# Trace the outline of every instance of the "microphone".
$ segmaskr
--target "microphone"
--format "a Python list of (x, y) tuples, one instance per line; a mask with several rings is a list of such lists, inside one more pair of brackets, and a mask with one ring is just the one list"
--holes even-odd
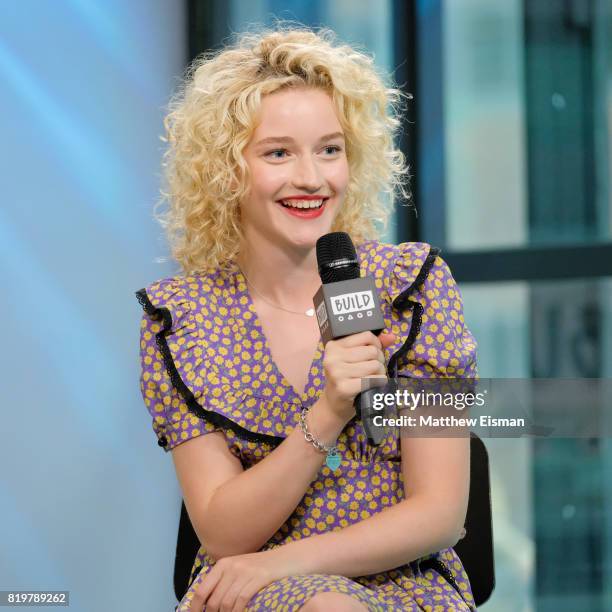
[[(322, 284), (313, 299), (316, 315), (324, 345), (330, 340), (365, 331), (370, 331), (378, 336), (385, 325), (374, 280), (370, 277), (360, 275), (360, 265), (354, 245), (349, 235), (344, 232), (333, 232), (321, 236), (316, 243), (317, 264)], [(377, 389), (369, 389), (358, 394), (354, 401), (357, 418), (361, 419), (369, 444), (378, 447), (384, 435), (384, 429), (373, 425), (372, 419), (378, 412), (373, 409), (372, 397)]]

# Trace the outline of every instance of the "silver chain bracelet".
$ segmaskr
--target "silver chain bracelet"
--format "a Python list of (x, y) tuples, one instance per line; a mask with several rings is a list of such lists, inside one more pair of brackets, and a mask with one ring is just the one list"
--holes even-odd
[(341, 462), (341, 458), (339, 454), (337, 446), (333, 445), (331, 446), (327, 446), (315, 438), (308, 428), (306, 420), (306, 416), (309, 411), (309, 408), (303, 408), (300, 414), (300, 426), (306, 441), (312, 444), (319, 452), (326, 453), (326, 464), (330, 469), (334, 470), (338, 468)]

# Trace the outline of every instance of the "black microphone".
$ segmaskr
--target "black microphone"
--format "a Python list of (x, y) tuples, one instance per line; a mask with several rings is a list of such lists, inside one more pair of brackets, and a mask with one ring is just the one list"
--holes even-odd
[[(344, 232), (332, 232), (320, 237), (316, 244), (317, 262), (322, 285), (313, 298), (318, 323), (324, 345), (330, 340), (365, 331), (370, 331), (376, 335), (380, 334), (385, 325), (374, 280), (370, 277), (360, 275), (360, 265), (354, 245), (349, 235)], [(357, 395), (354, 401), (357, 418), (361, 419), (368, 441), (371, 445), (378, 446), (384, 435), (384, 429), (373, 425), (372, 418), (379, 413), (372, 408), (372, 397), (377, 389), (369, 389)]]

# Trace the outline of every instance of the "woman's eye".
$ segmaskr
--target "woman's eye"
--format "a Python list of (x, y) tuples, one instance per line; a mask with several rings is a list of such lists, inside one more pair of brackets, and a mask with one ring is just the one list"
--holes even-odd
[[(273, 151), (269, 151), (264, 155), (267, 157), (272, 157), (272, 159), (283, 159), (285, 153), (287, 153), (287, 149), (274, 149)], [(343, 149), (337, 145), (329, 145), (322, 150), (329, 152), (331, 149), (331, 154), (340, 153)]]
[(285, 149), (276, 149), (278, 150), (273, 150), (266, 153), (266, 157), (271, 157), (274, 159), (283, 159), (284, 154), (287, 152)]

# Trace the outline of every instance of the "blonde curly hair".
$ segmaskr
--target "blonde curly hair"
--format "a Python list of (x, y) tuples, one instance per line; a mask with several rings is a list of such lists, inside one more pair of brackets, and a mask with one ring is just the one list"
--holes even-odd
[[(170, 101), (164, 123), (168, 145), (164, 155), (164, 177), (166, 186), (155, 210), (155, 217), (165, 230), (172, 254), (185, 275), (233, 265), (238, 254), (242, 237), (239, 204), (248, 191), (248, 171), (242, 152), (253, 134), (262, 97), (283, 88), (301, 86), (323, 89), (330, 94), (345, 134), (350, 183), (331, 231), (348, 231), (356, 244), (379, 236), (386, 229), (396, 196), (400, 195), (409, 201), (408, 171), (403, 154), (395, 145), (394, 138), (400, 125), (399, 116), (403, 99), (408, 97), (398, 89), (385, 85), (383, 77), (375, 70), (372, 58), (350, 46), (336, 44), (336, 35), (329, 29), (312, 30), (292, 24), (287, 27), (276, 25), (274, 29), (240, 34), (234, 45), (198, 56), (187, 69), (177, 91)], [(167, 202), (167, 211), (157, 214), (158, 206)]]

